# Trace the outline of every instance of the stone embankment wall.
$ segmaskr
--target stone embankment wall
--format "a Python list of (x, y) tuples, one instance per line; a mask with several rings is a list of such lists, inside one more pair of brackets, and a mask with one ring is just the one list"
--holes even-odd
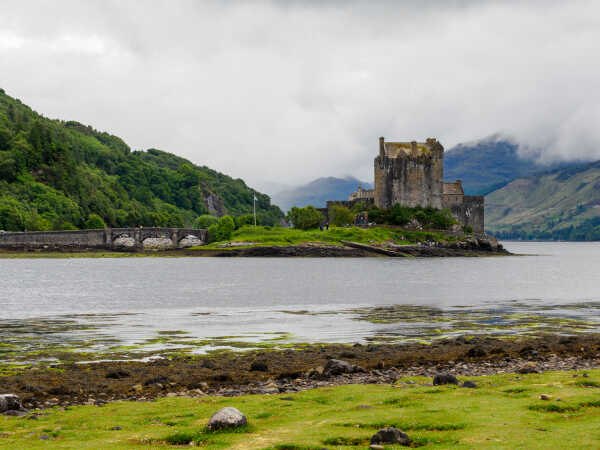
[(208, 240), (207, 230), (172, 228), (109, 228), (105, 229), (62, 231), (16, 232), (0, 232), (0, 248), (11, 249), (54, 249), (58, 250), (81, 249), (97, 249), (132, 250), (148, 248), (160, 249), (181, 248), (206, 244)]

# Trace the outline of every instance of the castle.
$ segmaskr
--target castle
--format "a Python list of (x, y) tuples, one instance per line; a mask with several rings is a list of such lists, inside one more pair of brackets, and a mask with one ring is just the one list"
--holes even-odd
[(454, 218), (464, 227), (469, 226), (477, 233), (484, 233), (484, 196), (465, 196), (461, 181), (443, 182), (444, 148), (436, 139), (429, 138), (424, 142), (386, 142), (384, 138), (379, 137), (379, 153), (374, 160), (374, 189), (366, 190), (359, 186), (358, 190), (349, 195), (349, 201), (327, 201), (327, 210), (333, 206), (341, 204), (351, 208), (355, 203), (362, 202), (368, 205), (373, 204), (380, 208), (390, 208), (395, 204), (413, 207), (420, 206), (441, 209), (449, 209)]

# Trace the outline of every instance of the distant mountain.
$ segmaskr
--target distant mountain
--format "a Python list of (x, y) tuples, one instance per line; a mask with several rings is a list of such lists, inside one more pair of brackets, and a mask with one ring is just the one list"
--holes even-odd
[(515, 180), (486, 196), (485, 207), (485, 215), (486, 229), (502, 238), (509, 239), (596, 240), (600, 240), (600, 161), (599, 161), (551, 170)]
[(525, 159), (518, 154), (518, 144), (496, 135), (487, 138), (469, 143), (460, 144), (445, 152), (444, 177), (446, 181), (461, 180), (466, 193), (470, 195), (485, 195), (505, 185), (515, 179), (551, 168), (538, 163), (533, 159)]
[(272, 202), (284, 211), (288, 211), (293, 206), (301, 207), (309, 205), (317, 207), (326, 207), (326, 200), (347, 200), (350, 193), (356, 190), (360, 183), (364, 189), (372, 189), (372, 184), (363, 182), (353, 177), (338, 178), (334, 177), (326, 177), (324, 178), (319, 178), (307, 184), (282, 191), (276, 194), (272, 195)]

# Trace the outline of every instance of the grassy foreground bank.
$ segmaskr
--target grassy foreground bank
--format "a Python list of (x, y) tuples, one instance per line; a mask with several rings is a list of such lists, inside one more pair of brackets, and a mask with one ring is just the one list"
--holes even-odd
[[(351, 385), (307, 391), (295, 394), (261, 395), (239, 397), (165, 398), (151, 402), (118, 402), (101, 406), (84, 406), (43, 411), (36, 420), (0, 416), (0, 448), (163, 448), (178, 445), (198, 445), (208, 449), (235, 448), (293, 450), (327, 448), (366, 448), (370, 437), (380, 428), (392, 425), (404, 430), (413, 439), (413, 445), (429, 448), (560, 448), (570, 449), (598, 448), (600, 443), (600, 370), (591, 370), (585, 378), (582, 372), (552, 372), (523, 375), (509, 374), (468, 378), (479, 385), (474, 389), (451, 386), (430, 386), (431, 378), (408, 378), (399, 380), (395, 385)], [(235, 406), (248, 416), (249, 426), (237, 432), (210, 433), (203, 429), (210, 415), (224, 406)], [(542, 394), (549, 396), (550, 400), (540, 400)]]

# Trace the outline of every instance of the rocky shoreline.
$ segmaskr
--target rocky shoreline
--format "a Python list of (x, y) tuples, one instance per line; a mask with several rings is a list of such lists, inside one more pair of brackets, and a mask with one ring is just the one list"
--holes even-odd
[(341, 241), (341, 245), (332, 245), (317, 243), (311, 243), (281, 246), (277, 245), (262, 246), (258, 245), (243, 247), (241, 242), (227, 248), (183, 250), (170, 251), (169, 253), (176, 253), (189, 256), (232, 257), (387, 257), (470, 257), (500, 255), (511, 255), (494, 237), (485, 235), (484, 236), (472, 237), (452, 242), (427, 242), (416, 245), (400, 245), (391, 243), (375, 244), (365, 244), (347, 241)]
[(40, 257), (47, 255), (104, 255), (111, 258), (116, 255), (181, 257), (469, 257), (507, 255), (512, 255), (492, 236), (482, 235), (451, 242), (424, 242), (417, 245), (400, 245), (389, 242), (378, 244), (365, 244), (347, 241), (343, 241), (338, 245), (311, 242), (293, 245), (258, 245), (251, 243), (236, 242), (231, 245), (216, 248), (172, 249), (150, 250), (128, 249), (117, 249), (107, 250), (95, 248), (51, 247), (34, 249), (25, 247), (5, 248), (0, 249), (0, 257), (26, 257), (30, 255)]
[(157, 398), (179, 396), (202, 397), (207, 395), (234, 396), (249, 394), (274, 394), (347, 384), (381, 384), (402, 383), (403, 377), (418, 376), (432, 377), (441, 373), (464, 377), (508, 373), (523, 374), (555, 370), (584, 370), (600, 367), (600, 335), (584, 335), (571, 337), (551, 336), (514, 340), (480, 337), (439, 341), (429, 345), (420, 344), (386, 345), (315, 345), (293, 350), (259, 351), (220, 354), (200, 357), (184, 356), (147, 362), (102, 362), (90, 364), (68, 364), (45, 368), (32, 367), (14, 375), (0, 377), (0, 392), (18, 395), (26, 409), (41, 409), (57, 406), (66, 407), (79, 404), (98, 405), (120, 400), (147, 401)]

